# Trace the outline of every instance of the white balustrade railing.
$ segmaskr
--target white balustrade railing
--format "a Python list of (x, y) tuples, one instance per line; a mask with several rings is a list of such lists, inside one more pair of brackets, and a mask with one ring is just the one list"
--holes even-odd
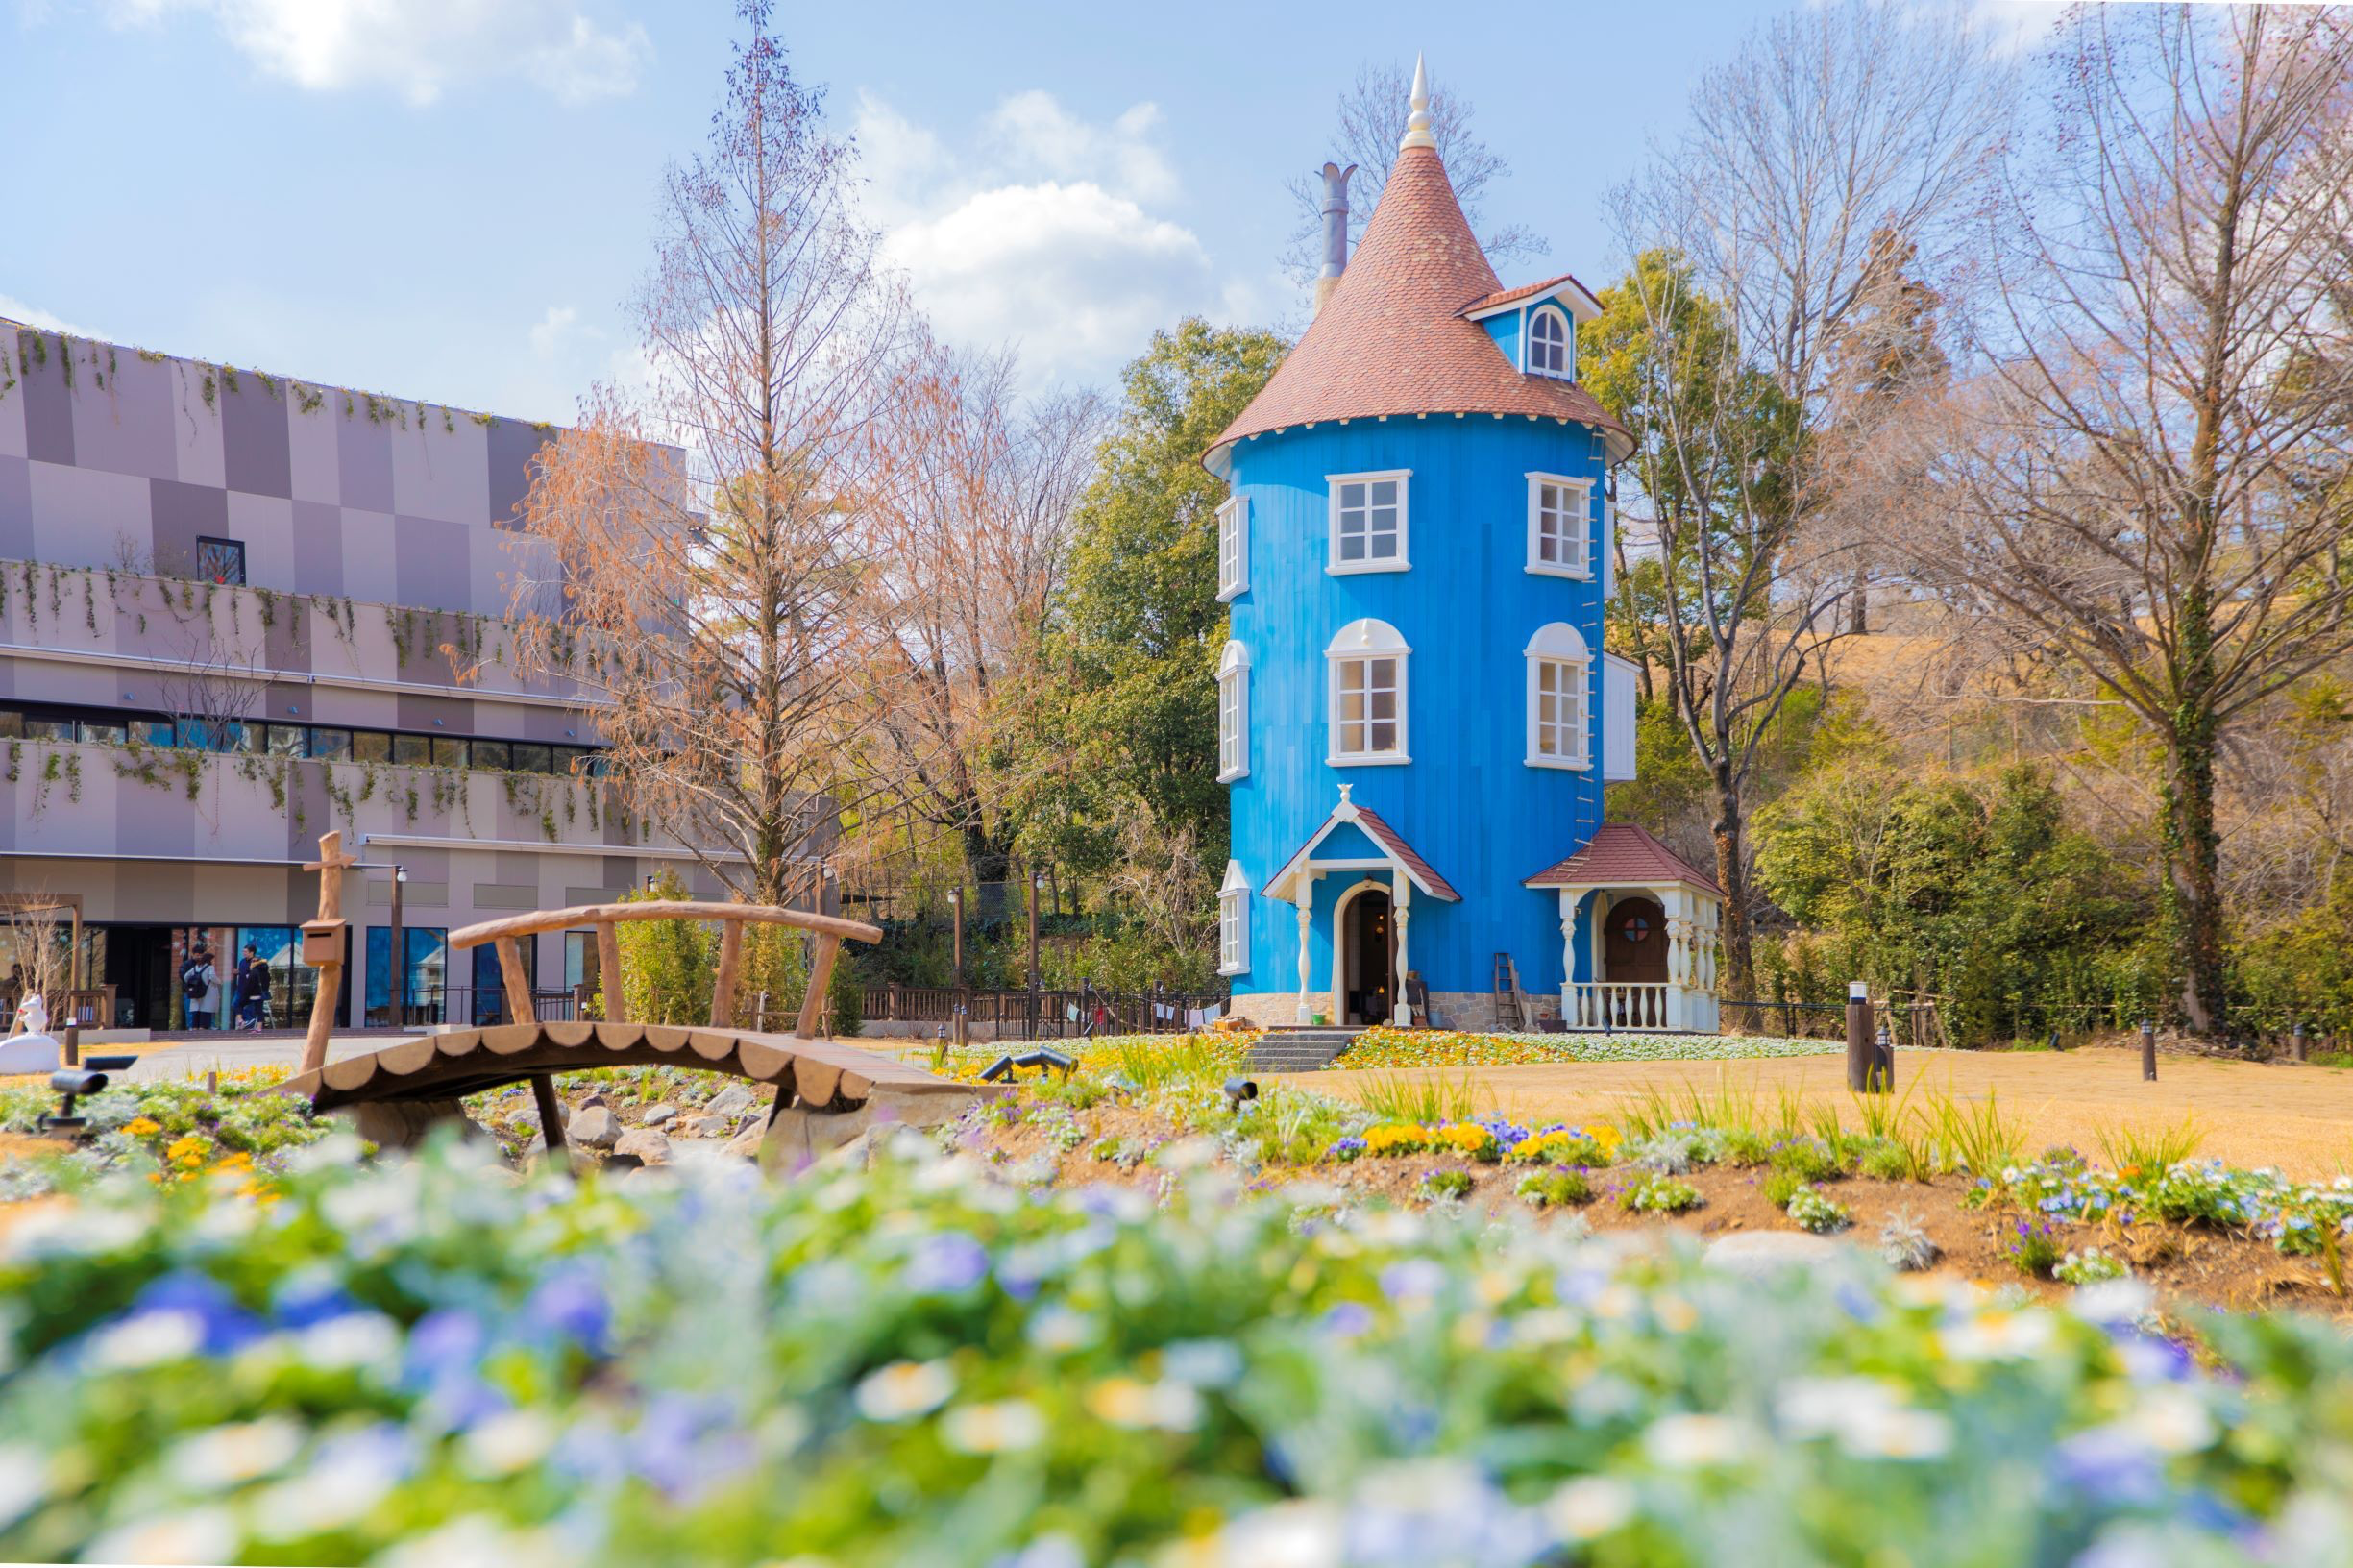
[(1600, 982), (1572, 982), (1563, 989), (1565, 1026), (1573, 1030), (1625, 1030), (1681, 1028), (1681, 1019), (1671, 1019), (1669, 1001), (1670, 985), (1662, 983)]

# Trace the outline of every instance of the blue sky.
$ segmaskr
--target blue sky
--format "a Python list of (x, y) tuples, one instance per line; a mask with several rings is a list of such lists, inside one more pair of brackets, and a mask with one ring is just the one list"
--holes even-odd
[[(160, 350), (531, 418), (564, 420), (584, 385), (625, 362), (629, 333), (621, 304), (648, 262), (648, 216), (660, 167), (704, 135), (735, 23), (725, 4), (557, 0), (0, 0), (0, 56), (12, 60), (0, 110), (11, 199), (0, 243), (0, 311)], [(1527, 226), (1550, 241), (1550, 256), (1507, 273), (1574, 270), (1595, 282), (1612, 270), (1600, 199), (1678, 119), (1695, 80), (1771, 10), (1737, 0), (1483, 7), (1476, 33), (1450, 33), (1446, 6), (1361, 3), (1339, 34), (1323, 8), (1256, 4), (1130, 7), (881, 2), (777, 7), (796, 74), (828, 88), (830, 115), (866, 147), (870, 208), (944, 334), (976, 346), (1017, 340), (1033, 382), (1111, 380), (1155, 328), (1187, 312), (1270, 323), (1295, 308), (1278, 257), (1296, 218), (1283, 182), (1327, 157), (1336, 98), (1363, 61), (1427, 55), (1434, 75), (1476, 105), (1478, 134), (1512, 163), (1485, 217)]]

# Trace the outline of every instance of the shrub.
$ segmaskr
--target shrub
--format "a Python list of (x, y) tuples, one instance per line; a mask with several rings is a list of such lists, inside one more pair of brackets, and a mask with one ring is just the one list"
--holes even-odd
[(1764, 1177), (1760, 1194), (1776, 1209), (1785, 1210), (1794, 1195), (1806, 1185), (1802, 1177), (1794, 1171), (1784, 1170), (1772, 1170)]
[(1769, 1164), (1773, 1145), (1772, 1140), (1762, 1132), (1752, 1127), (1743, 1127), (1728, 1131), (1725, 1137), (1723, 1158), (1726, 1163), (1741, 1167), (1752, 1167)]
[(2008, 1248), (2011, 1260), (2021, 1272), (2035, 1278), (2048, 1278), (2062, 1260), (2065, 1250), (2057, 1239), (2053, 1228), (2047, 1222), (2022, 1221), (2018, 1222), (2016, 1238)]
[(1906, 1210), (1892, 1214), (1883, 1224), (1878, 1238), (1879, 1256), (1888, 1266), (1900, 1272), (1923, 1271), (1934, 1262), (1941, 1251), (1915, 1215)]
[(2078, 1286), (2130, 1276), (2131, 1269), (2124, 1262), (2096, 1247), (2091, 1247), (2079, 1252), (2071, 1250), (2051, 1269), (2052, 1278)]
[(1815, 1182), (1829, 1179), (1841, 1173), (1844, 1165), (1833, 1149), (1818, 1139), (1801, 1138), (1779, 1143), (1771, 1150), (1769, 1163), (1775, 1171), (1794, 1174), (1802, 1182)]
[(1458, 1200), (1467, 1196), (1474, 1187), (1474, 1180), (1469, 1172), (1458, 1169), (1441, 1169), (1426, 1173), (1421, 1180), (1421, 1190), (1426, 1197), (1440, 1201)]
[(1789, 1215), (1802, 1229), (1813, 1234), (1828, 1234), (1845, 1229), (1851, 1223), (1851, 1214), (1846, 1208), (1824, 1195), (1810, 1186), (1802, 1186), (1793, 1194), (1785, 1206)]
[(1516, 1189), (1516, 1195), (1535, 1208), (1581, 1206), (1592, 1198), (1590, 1181), (1582, 1171), (1572, 1169), (1556, 1169), (1532, 1173), (1522, 1178)]
[(1701, 1206), (1703, 1200), (1697, 1188), (1663, 1173), (1652, 1173), (1620, 1194), (1620, 1207), (1630, 1213), (1682, 1213)]

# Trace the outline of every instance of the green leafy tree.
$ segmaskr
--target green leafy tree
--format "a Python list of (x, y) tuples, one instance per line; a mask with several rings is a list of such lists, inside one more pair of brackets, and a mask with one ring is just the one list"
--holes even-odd
[(1227, 613), (1215, 596), (1215, 510), (1228, 487), (1201, 465), (1205, 452), (1270, 378), (1287, 345), (1271, 331), (1217, 327), (1191, 317), (1155, 336), (1150, 349), (1123, 372), (1123, 402), (1099, 455), (1099, 474), (1079, 505), (1053, 663), (1066, 678), (1046, 683), (1027, 720), (1022, 744), (1057, 760), (1055, 766), (1021, 770), (1028, 781), (1011, 807), (1032, 856), (1100, 870), (1117, 860), (1122, 820), (1140, 808), (1164, 835), (1189, 843), (1199, 862), (1223, 866), (1228, 839), (1226, 796), (1216, 779), (1214, 666), (1226, 633)]

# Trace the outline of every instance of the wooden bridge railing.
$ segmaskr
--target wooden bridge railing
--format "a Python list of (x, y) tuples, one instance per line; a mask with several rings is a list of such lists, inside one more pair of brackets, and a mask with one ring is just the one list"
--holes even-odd
[(843, 940), (878, 943), (884, 934), (876, 926), (817, 913), (772, 906), (676, 900), (592, 905), (521, 915), (463, 927), (449, 934), (448, 945), (460, 950), (491, 943), (497, 952), (511, 1017), (524, 1020), (533, 1017), (531, 988), (523, 964), (518, 939), (544, 932), (590, 926), (595, 930), (607, 1022), (628, 1022), (621, 989), (617, 923), (673, 919), (722, 922), (723, 930), (709, 1020), (713, 1028), (730, 1027), (746, 924), (782, 925), (811, 932), (818, 938), (806, 992), (794, 1032), (802, 1039), (817, 1039), (831, 973)]

